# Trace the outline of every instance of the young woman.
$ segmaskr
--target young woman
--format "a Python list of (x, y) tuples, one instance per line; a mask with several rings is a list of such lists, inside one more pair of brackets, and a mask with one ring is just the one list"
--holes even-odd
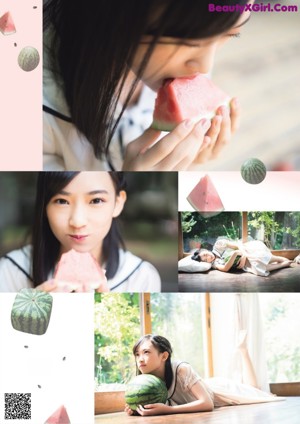
[(213, 248), (212, 252), (206, 249), (201, 249), (194, 257), (198, 256), (200, 261), (212, 263), (212, 267), (221, 271), (227, 272), (235, 268), (261, 276), (268, 276), (271, 271), (287, 267), (293, 262), (284, 257), (273, 255), (264, 243), (258, 240), (252, 240), (245, 243), (235, 242), (220, 238), (216, 242)]
[[(217, 156), (225, 144), (229, 142), (238, 125), (240, 110), (237, 99), (233, 97), (229, 108), (222, 106), (216, 112), (216, 116), (211, 120), (203, 119), (195, 124), (188, 120), (183, 122), (167, 135), (163, 136), (159, 131), (150, 128), (154, 106), (155, 93), (167, 78), (194, 77), (197, 73), (211, 74), (216, 51), (225, 42), (240, 35), (241, 28), (249, 18), (250, 12), (233, 11), (229, 13), (209, 12), (209, 1), (190, 0), (187, 7), (186, 0), (132, 0), (124, 2), (113, 0), (74, 2), (70, 0), (47, 0), (44, 10), (44, 170), (143, 170), (154, 171), (187, 170)], [(249, 0), (230, 1), (234, 5), (245, 5)], [(214, 4), (223, 6), (223, 0), (216, 0)]]
[(121, 213), (126, 200), (125, 181), (122, 172), (102, 172), (41, 172), (38, 177), (32, 235), (32, 244), (8, 254), (0, 260), (0, 291), (18, 291), (24, 287), (34, 287), (47, 291), (57, 291), (58, 287), (53, 277), (55, 267), (62, 254), (72, 249), (81, 252), (90, 252), (93, 256), (106, 271), (107, 282), (109, 290), (114, 291), (139, 292), (160, 291), (160, 278), (156, 269), (149, 263), (144, 261), (126, 250), (117, 226), (117, 218)]
[[(140, 406), (137, 411), (140, 415), (146, 416), (149, 415), (172, 414), (191, 412), (198, 412), (211, 411), (217, 406), (221, 406), (264, 402), (280, 400), (269, 393), (264, 392), (255, 387), (257, 384), (252, 364), (246, 347), (245, 336), (241, 338), (241, 342), (239, 346), (239, 350), (241, 354), (243, 367), (243, 377), (246, 384), (242, 383), (234, 383), (233, 381), (225, 379), (209, 379), (203, 380), (193, 369), (188, 362), (172, 361), (172, 348), (170, 342), (162, 336), (149, 334), (142, 337), (133, 347), (133, 353), (135, 357), (138, 374), (152, 374), (162, 379), (166, 384), (168, 391), (168, 400), (166, 404), (159, 403)], [(132, 415), (133, 411), (126, 404), (125, 411), (128, 415)]]

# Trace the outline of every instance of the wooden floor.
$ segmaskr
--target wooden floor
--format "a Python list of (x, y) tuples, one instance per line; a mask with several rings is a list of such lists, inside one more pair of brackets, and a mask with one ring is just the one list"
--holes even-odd
[(101, 423), (114, 424), (122, 424), (149, 423), (158, 424), (171, 422), (180, 424), (184, 422), (191, 424), (280, 424), (298, 424), (300, 413), (300, 397), (290, 397), (283, 401), (266, 403), (262, 404), (233, 406), (218, 408), (211, 412), (183, 414), (168, 415), (152, 417), (128, 416), (124, 412), (119, 413), (100, 415), (95, 417), (95, 424)]
[(233, 96), (238, 96), (242, 107), (242, 116), (240, 128), (229, 145), (222, 153), (218, 159), (202, 166), (201, 169), (206, 170), (222, 171), (226, 170), (239, 171), (243, 161), (250, 157), (257, 157), (263, 161), (270, 171), (278, 162), (289, 160), (294, 166), (294, 170), (300, 170), (300, 121), (299, 117), (300, 103), (300, 86), (299, 82), (300, 72), (300, 11), (296, 13), (252, 13), (251, 20), (242, 28), (240, 39), (232, 39), (220, 49), (216, 58), (213, 75), (213, 79), (222, 88)]
[(216, 270), (211, 270), (205, 273), (179, 273), (178, 279), (179, 289), (180, 292), (300, 292), (300, 265), (293, 264), (292, 267), (281, 269), (273, 272), (267, 277), (261, 277), (241, 271), (237, 271), (230, 273), (226, 273)]

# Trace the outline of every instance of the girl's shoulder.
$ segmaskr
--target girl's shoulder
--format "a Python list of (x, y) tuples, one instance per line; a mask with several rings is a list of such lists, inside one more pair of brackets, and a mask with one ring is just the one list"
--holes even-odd
[(16, 249), (4, 255), (0, 259), (0, 292), (9, 292), (18, 291), (25, 287), (31, 287), (31, 279), (30, 274), (32, 254), (32, 247), (28, 245), (20, 249)]
[(161, 282), (159, 274), (155, 267), (153, 265), (130, 252), (120, 249), (119, 253), (120, 253), (119, 267), (115, 276), (107, 282), (111, 291), (126, 292), (161, 292)]

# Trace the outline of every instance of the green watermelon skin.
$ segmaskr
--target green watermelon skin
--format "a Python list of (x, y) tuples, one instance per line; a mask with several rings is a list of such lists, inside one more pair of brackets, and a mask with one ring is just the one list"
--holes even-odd
[(131, 410), (136, 411), (139, 405), (143, 406), (149, 404), (157, 403), (161, 403), (165, 404), (167, 400), (168, 396), (167, 388), (163, 380), (151, 374), (140, 374), (132, 379), (126, 386), (125, 395), (125, 403), (129, 406)]
[(250, 158), (243, 163), (241, 169), (241, 173), (242, 177), (247, 183), (252, 184), (258, 184), (262, 182), (265, 178), (267, 173), (266, 168), (263, 162), (258, 159), (254, 158)]
[(197, 122), (204, 118), (211, 119), (215, 116), (217, 108), (223, 105), (229, 106), (230, 102), (230, 97), (218, 87), (207, 77), (198, 73), (197, 75), (189, 78), (178, 78), (166, 80), (162, 87), (158, 91), (154, 110), (152, 128), (162, 131), (171, 131), (181, 122), (186, 119), (190, 119)]
[(220, 197), (213, 183), (208, 175), (206, 175), (200, 179), (200, 180), (193, 189), (188, 196), (187, 199), (193, 208), (198, 212), (205, 218), (209, 218), (217, 215), (224, 210), (224, 206)]
[(16, 296), (12, 308), (11, 317), (11, 321), (13, 328), (19, 331), (32, 334), (39, 335), (45, 334), (48, 327), (51, 315), (53, 299), (51, 294), (34, 289), (28, 288), (23, 288)]

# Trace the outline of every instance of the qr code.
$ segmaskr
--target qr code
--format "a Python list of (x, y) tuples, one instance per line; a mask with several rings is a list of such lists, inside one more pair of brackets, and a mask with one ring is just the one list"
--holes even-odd
[(31, 419), (31, 393), (5, 393), (5, 420), (13, 419), (11, 420), (18, 419), (22, 419), (27, 420)]

